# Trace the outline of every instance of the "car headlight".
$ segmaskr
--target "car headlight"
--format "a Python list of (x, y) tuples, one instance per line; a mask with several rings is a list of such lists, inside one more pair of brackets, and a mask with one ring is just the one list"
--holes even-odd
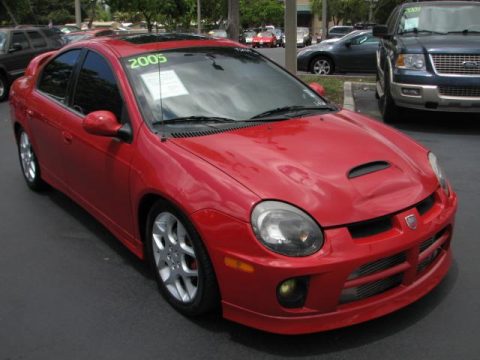
[(447, 195), (448, 196), (449, 195), (449, 191), (448, 182), (445, 173), (440, 165), (439, 166), (438, 160), (434, 153), (430, 152), (428, 155), (428, 158), (433, 171), (435, 174), (441, 187)]
[(277, 201), (265, 201), (256, 205), (251, 215), (251, 219), (253, 230), (258, 240), (269, 249), (273, 251), (284, 255), (296, 257), (311, 255), (317, 251), (323, 246), (324, 240), (323, 234), (318, 224), (307, 214), (301, 210), (291, 205)]
[(400, 69), (417, 70), (425, 70), (426, 68), (425, 56), (422, 54), (399, 54), (396, 61), (396, 67)]

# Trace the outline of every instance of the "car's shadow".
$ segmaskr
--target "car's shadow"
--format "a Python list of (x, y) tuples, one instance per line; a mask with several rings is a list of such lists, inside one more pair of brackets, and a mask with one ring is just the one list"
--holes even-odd
[[(251, 348), (274, 355), (289, 356), (307, 356), (318, 355), (336, 352), (369, 344), (402, 331), (420, 321), (439, 305), (452, 289), (458, 277), (459, 270), (455, 261), (447, 276), (433, 291), (418, 301), (403, 309), (383, 317), (361, 324), (341, 329), (320, 333), (295, 336), (276, 335), (249, 328), (223, 319), (218, 311), (205, 316), (189, 319), (193, 325), (212, 333), (228, 334), (230, 340)], [(76, 219), (95, 237), (96, 241), (101, 241), (123, 260), (125, 265), (129, 266), (150, 281), (155, 282), (148, 266), (134, 255), (113, 236), (105, 227), (78, 205), (66, 196), (58, 191), (51, 189), (42, 194), (48, 198), (72, 217)], [(172, 308), (167, 311), (176, 311)]]
[(401, 120), (392, 125), (404, 131), (409, 131), (433, 133), (444, 134), (467, 135), (480, 135), (480, 109), (478, 114), (466, 113), (455, 113), (437, 112), (419, 111), (403, 110), (402, 113)]

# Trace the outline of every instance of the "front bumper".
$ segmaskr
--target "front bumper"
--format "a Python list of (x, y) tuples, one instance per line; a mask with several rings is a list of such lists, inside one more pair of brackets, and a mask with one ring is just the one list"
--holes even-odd
[[(324, 230), (325, 246), (314, 255), (302, 258), (292, 258), (270, 253), (253, 236), (250, 225), (210, 211), (195, 213), (193, 219), (207, 245), (216, 273), (222, 297), (223, 314), (225, 318), (269, 332), (285, 334), (297, 334), (317, 332), (351, 325), (379, 317), (401, 308), (419, 299), (435, 287), (446, 274), (451, 263), (450, 242), (452, 235), (457, 202), (454, 192), (448, 198), (439, 188), (433, 195), (436, 201), (426, 213), (421, 214), (416, 206), (391, 215), (393, 227), (386, 231), (370, 236), (354, 238), (346, 225)], [(304, 306), (297, 308), (284, 308), (278, 303), (276, 290), (281, 281), (296, 277), (309, 277), (308, 290)], [(401, 276), (400, 282), (394, 286), (373, 295), (347, 302), (341, 301), (350, 289), (387, 279), (393, 276)], [(405, 260), (390, 267), (352, 279), (351, 275), (363, 265), (401, 254), (405, 254)], [(226, 257), (249, 264), (253, 270), (248, 272), (226, 266)], [(407, 226), (405, 218), (413, 213), (418, 217), (418, 226), (414, 231)], [(218, 237), (219, 231), (223, 234), (222, 239)], [(425, 245), (431, 239), (436, 240)]]
[[(411, 84), (393, 82), (391, 85), (391, 95), (395, 102), (398, 106), (416, 109), (426, 110), (450, 111), (455, 112), (480, 112), (480, 97), (456, 96), (442, 95), (439, 86), (433, 85)], [(411, 95), (412, 91), (418, 92), (418, 95)]]

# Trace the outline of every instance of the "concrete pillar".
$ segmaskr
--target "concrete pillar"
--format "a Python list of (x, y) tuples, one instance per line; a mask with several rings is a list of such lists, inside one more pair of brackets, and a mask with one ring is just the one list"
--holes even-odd
[(326, 39), (327, 37), (328, 28), (327, 9), (327, 0), (322, 0), (322, 39)]
[(296, 40), (297, 18), (297, 0), (285, 0), (285, 66), (287, 70), (294, 74), (295, 74), (297, 70), (296, 47)]
[(81, 28), (81, 20), (82, 22), (81, 15), (81, 11), (80, 0), (75, 0), (75, 13), (76, 25)]

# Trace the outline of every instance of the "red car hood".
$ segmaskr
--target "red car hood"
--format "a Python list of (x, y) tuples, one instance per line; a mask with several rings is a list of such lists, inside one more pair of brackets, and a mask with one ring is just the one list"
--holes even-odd
[[(428, 167), (427, 151), (398, 133), (385, 129), (389, 133), (388, 138), (366, 125), (369, 121), (361, 121), (362, 117), (343, 111), (338, 113), (270, 123), (208, 136), (174, 139), (175, 143), (203, 159), (237, 180), (263, 199), (276, 199), (296, 205), (311, 214), (324, 227), (346, 224), (370, 219), (402, 210), (415, 204), (430, 195), (437, 186), (436, 178)], [(391, 166), (385, 169), (354, 178), (347, 177), (352, 168), (373, 161), (387, 161)], [(381, 131), (383, 126), (376, 123), (375, 128)]]

